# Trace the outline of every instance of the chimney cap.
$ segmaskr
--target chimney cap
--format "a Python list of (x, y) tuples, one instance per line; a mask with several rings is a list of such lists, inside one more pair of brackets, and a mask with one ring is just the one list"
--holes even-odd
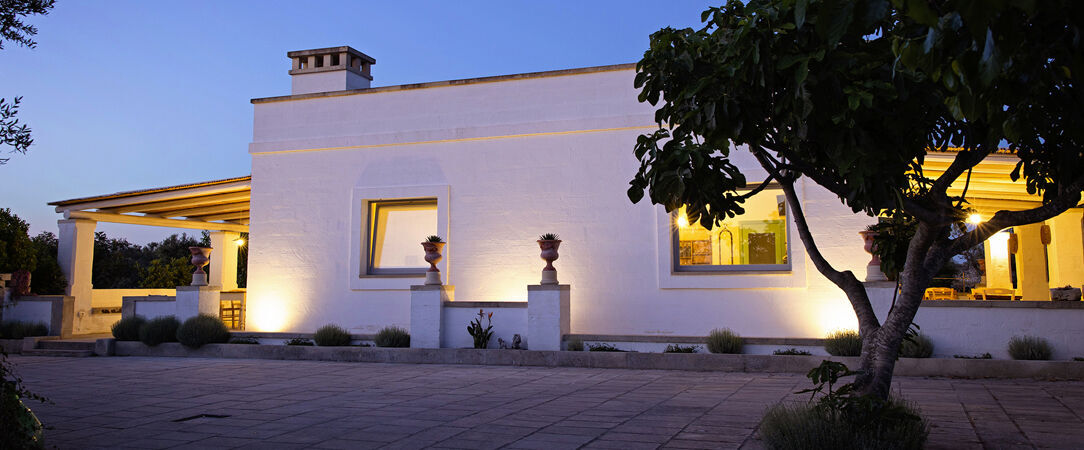
[(287, 53), (287, 58), (294, 58), (327, 54), (340, 53), (345, 52), (358, 57), (364, 60), (370, 64), (375, 64), (377, 60), (349, 46), (340, 46), (338, 47), (332, 47), (315, 49), (292, 51)]

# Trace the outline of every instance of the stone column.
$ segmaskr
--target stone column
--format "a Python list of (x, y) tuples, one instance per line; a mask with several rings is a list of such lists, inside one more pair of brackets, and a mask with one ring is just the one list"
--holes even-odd
[(1069, 285), (1080, 288), (1084, 281), (1084, 236), (1082, 236), (1082, 217), (1084, 217), (1084, 209), (1073, 208), (1046, 222), (1051, 226), (1051, 243), (1048, 247), (1048, 252), (1050, 268), (1050, 287), (1062, 287)]
[(220, 286), (221, 290), (229, 291), (238, 289), (237, 282), (237, 275), (238, 245), (235, 241), (240, 238), (240, 232), (212, 231), (210, 235), (210, 246), (215, 249), (211, 254), (208, 285)]
[(188, 318), (201, 314), (209, 315), (215, 317), (219, 317), (220, 313), (220, 295), (221, 289), (217, 286), (178, 286), (176, 289), (176, 318), (183, 323)]
[(1016, 267), (1018, 291), (1022, 300), (1049, 300), (1049, 288), (1047, 280), (1047, 272), (1045, 248), (1041, 241), (1040, 233), (1041, 223), (1014, 227), (1014, 232), (1018, 235), (1019, 243), (1019, 250), (1016, 256)]
[(527, 347), (531, 350), (548, 350), (552, 351), (561, 350), (562, 337), (570, 333), (570, 285), (528, 285), (528, 314)]
[[(73, 315), (89, 316), (92, 306), (92, 274), (94, 243), (95, 221), (82, 219), (58, 220), (59, 231), (58, 238), (58, 262), (63, 273), (67, 280), (66, 295), (73, 297)], [(80, 320), (73, 320), (73, 333), (78, 334), (84, 331)]]
[(443, 302), (454, 300), (454, 286), (448, 285), (413, 285), (411, 289), (410, 316), (410, 348), (441, 348), (442, 336)]

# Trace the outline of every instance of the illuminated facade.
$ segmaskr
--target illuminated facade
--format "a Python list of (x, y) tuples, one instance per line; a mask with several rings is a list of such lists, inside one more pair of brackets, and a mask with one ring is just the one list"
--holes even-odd
[[(564, 242), (556, 265), (561, 283), (571, 285), (571, 334), (600, 336), (632, 348), (653, 349), (669, 337), (704, 336), (712, 329), (727, 327), (746, 337), (762, 338), (747, 351), (769, 353), (788, 339), (816, 339), (835, 329), (856, 327), (857, 321), (843, 293), (817, 272), (804, 251), (780, 189), (771, 185), (745, 203), (746, 213), (707, 228), (647, 202), (630, 204), (625, 191), (639, 164), (631, 152), (637, 136), (656, 129), (653, 107), (637, 101), (632, 64), (396, 86), (369, 87), (373, 59), (347, 47), (291, 52), (292, 95), (254, 99), (251, 193), (243, 221), (224, 219), (250, 231), (245, 323), (246, 330), (310, 332), (329, 322), (362, 335), (393, 325), (412, 329), (411, 288), (424, 282), (421, 241), (434, 233), (448, 242), (438, 267), (458, 302), (524, 302), (543, 265), (536, 240), (541, 233), (556, 232)], [(1047, 287), (1084, 283), (1084, 245), (1081, 241), (1081, 209), (1077, 208), (1048, 222), (1052, 243), (1043, 244), (1042, 223), (1013, 230), (1018, 247), (1009, 253), (1009, 232), (997, 234), (980, 251), (981, 271), (950, 296), (973, 299), (979, 288), (1007, 289), (1027, 300), (1048, 300)], [(1083, 308), (1046, 319), (1048, 309), (944, 307), (933, 303), (921, 309), (917, 321), (934, 340), (937, 354), (999, 352), (1012, 334), (1043, 334), (1058, 347), (1084, 353)], [(813, 235), (822, 253), (836, 268), (863, 274), (870, 259), (858, 234), (876, 219), (851, 213), (836, 196), (804, 179), (796, 185)], [(1003, 179), (1009, 159), (994, 157), (974, 174), (969, 194), (980, 220), (1001, 208), (1018, 209), (1036, 200)], [(452, 308), (440, 318), (451, 335), (441, 338), (445, 346), (470, 345), (464, 327), (476, 310)], [(516, 308), (486, 307), (494, 311), (495, 339), (523, 333), (528, 317)], [(753, 159), (735, 151), (735, 162), (753, 181), (766, 176)], [(947, 166), (948, 157), (931, 155), (925, 165), (928, 176)], [(879, 313), (887, 312), (892, 296), (873, 295)]]

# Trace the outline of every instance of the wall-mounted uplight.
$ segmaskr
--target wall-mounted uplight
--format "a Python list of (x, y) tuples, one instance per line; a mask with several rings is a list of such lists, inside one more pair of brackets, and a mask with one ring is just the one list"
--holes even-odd
[(983, 220), (982, 216), (978, 213), (973, 213), (968, 216), (967, 221), (968, 223), (976, 225), (980, 224), (984, 221)]
[(237, 246), (244, 246), (246, 242), (244, 238), (238, 238), (233, 241)]

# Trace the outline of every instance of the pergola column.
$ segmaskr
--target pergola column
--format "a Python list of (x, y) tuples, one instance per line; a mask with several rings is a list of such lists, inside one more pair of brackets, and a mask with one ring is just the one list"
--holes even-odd
[(1022, 226), (1014, 227), (1014, 233), (1018, 235), (1019, 250), (1016, 256), (1016, 266), (1019, 291), (1022, 300), (1049, 300), (1049, 288), (1047, 278), (1047, 263), (1045, 249), (1040, 237), (1041, 222)]
[[(94, 234), (97, 221), (78, 219), (58, 220), (59, 233), (58, 238), (58, 263), (67, 280), (66, 295), (73, 297), (73, 312), (78, 318), (81, 311), (85, 317), (89, 315), (92, 307), (92, 275), (94, 244)], [(81, 330), (81, 320), (73, 320), (73, 332), (78, 334)]]
[(237, 266), (239, 245), (236, 241), (240, 238), (240, 233), (228, 231), (210, 231), (210, 244), (214, 249), (211, 254), (209, 278), (209, 286), (220, 286), (223, 291), (237, 290)]
[(1078, 208), (1073, 208), (1052, 219), (1047, 221), (1051, 229), (1051, 243), (1048, 247), (1050, 270), (1050, 287), (1062, 287), (1068, 285), (1079, 287), (1084, 283), (1084, 236), (1082, 236), (1082, 218), (1084, 218), (1084, 209)]

